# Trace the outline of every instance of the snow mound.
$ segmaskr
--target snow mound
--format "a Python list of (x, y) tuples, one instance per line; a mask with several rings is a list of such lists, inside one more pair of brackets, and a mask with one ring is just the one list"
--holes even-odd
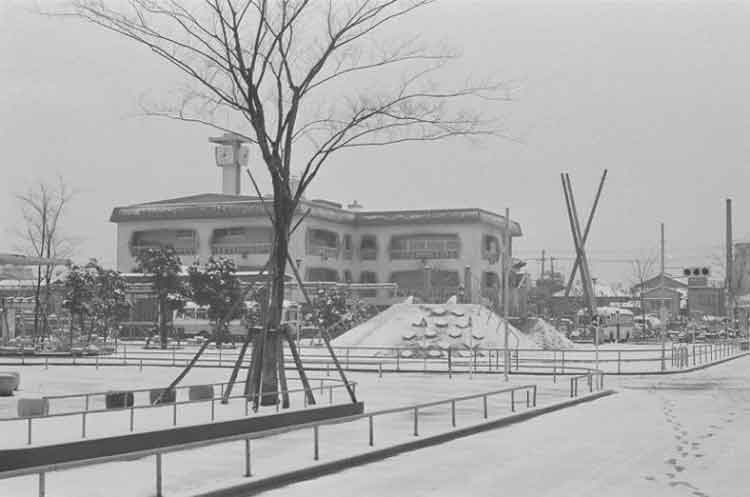
[[(465, 351), (476, 350), (482, 355), (481, 350), (502, 348), (504, 341), (504, 330), (502, 318), (488, 309), (478, 304), (457, 304), (449, 302), (445, 304), (422, 304), (404, 303), (396, 304), (365, 322), (336, 338), (332, 343), (338, 347), (365, 347), (402, 348), (402, 357), (443, 357), (447, 355), (447, 350)], [(540, 345), (513, 326), (509, 324), (509, 346), (514, 348), (539, 349)], [(375, 355), (394, 355), (396, 350), (375, 351)]]
[(548, 322), (540, 318), (531, 318), (521, 327), (525, 335), (536, 343), (538, 348), (547, 349), (569, 349), (574, 347), (574, 343), (567, 338), (564, 334), (560, 332), (552, 325)]

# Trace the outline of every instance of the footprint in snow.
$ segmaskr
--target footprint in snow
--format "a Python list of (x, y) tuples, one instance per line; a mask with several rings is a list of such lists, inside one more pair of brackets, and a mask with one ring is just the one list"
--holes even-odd
[(669, 483), (670, 487), (683, 486), (696, 490), (697, 490), (697, 488), (688, 482), (684, 481), (674, 481)]

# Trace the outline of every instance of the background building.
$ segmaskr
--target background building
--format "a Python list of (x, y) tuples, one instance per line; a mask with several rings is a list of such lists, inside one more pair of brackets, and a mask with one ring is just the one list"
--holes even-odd
[[(503, 255), (512, 261), (512, 242), (504, 247), (506, 220), (502, 215), (476, 208), (394, 211), (366, 211), (356, 202), (346, 207), (331, 201), (301, 199), (293, 222), (300, 224), (290, 238), (290, 254), (298, 266), (305, 282), (336, 282), (366, 284), (396, 283), (400, 296), (413, 295), (430, 302), (442, 302), (456, 294), (465, 302), (499, 304), (500, 300)], [(186, 265), (207, 260), (211, 255), (232, 258), (240, 271), (256, 271), (265, 265), (271, 250), (272, 228), (266, 214), (266, 204), (273, 199), (237, 195), (239, 175), (224, 174), (222, 194), (208, 193), (114, 208), (110, 220), (117, 225), (117, 270), (128, 273), (135, 267), (135, 255), (143, 248), (172, 245)], [(523, 264), (513, 260), (512, 292), (511, 299), (517, 313), (523, 299), (518, 297), (518, 288), (523, 281), (517, 272)], [(510, 239), (522, 235), (519, 223), (510, 222)]]

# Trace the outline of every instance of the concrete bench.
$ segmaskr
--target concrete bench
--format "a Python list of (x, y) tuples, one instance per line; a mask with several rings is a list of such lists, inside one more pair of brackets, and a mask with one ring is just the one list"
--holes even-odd
[(0, 371), (0, 375), (11, 375), (15, 377), (15, 383), (13, 388), (16, 392), (19, 388), (20, 384), (20, 373), (16, 371)]
[(18, 417), (29, 418), (27, 417), (45, 416), (49, 414), (49, 401), (45, 398), (19, 398), (18, 400), (17, 407)]
[(105, 405), (107, 409), (112, 409), (132, 407), (134, 403), (134, 394), (130, 391), (110, 391), (105, 394)]
[(213, 385), (197, 385), (189, 387), (189, 400), (209, 400), (214, 398), (214, 390)]
[(0, 396), (12, 396), (15, 389), (17, 389), (18, 380), (17, 377), (12, 374), (8, 373), (0, 373)]

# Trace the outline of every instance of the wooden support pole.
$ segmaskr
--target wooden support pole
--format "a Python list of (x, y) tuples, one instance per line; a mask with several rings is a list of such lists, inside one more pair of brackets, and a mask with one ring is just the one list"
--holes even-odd
[(284, 362), (283, 342), (280, 338), (277, 349), (278, 376), (279, 380), (279, 386), (281, 390), (282, 402), (282, 408), (287, 409), (290, 407), (290, 400)]
[(242, 346), (237, 359), (233, 368), (226, 386), (223, 390), (221, 400), (222, 404), (227, 404), (229, 400), (233, 386), (236, 380), (250, 342), (249, 330), (248, 334)]
[[(321, 330), (321, 335), (331, 357), (353, 403), (357, 402), (355, 394), (331, 345), (330, 341), (330, 337), (326, 329)], [(288, 262), (299, 285), (302, 293), (307, 303), (311, 305), (312, 301), (309, 297), (305, 289), (297, 268), (289, 253), (287, 253)]]
[(166, 389), (162, 390), (159, 396), (154, 400), (153, 405), (157, 405), (161, 403), (164, 397), (167, 393), (172, 391), (183, 378), (188, 374), (191, 369), (197, 362), (200, 357), (206, 349), (208, 345), (214, 338), (210, 338), (205, 341), (201, 346), (187, 366), (183, 370), (178, 376)]
[(305, 392), (305, 397), (307, 400), (307, 404), (312, 405), (316, 403), (312, 389), (301, 360), (300, 356), (293, 338), (289, 332), (289, 329), (285, 327), (283, 330), (284, 337), (286, 338), (288, 344), (296, 367)]

